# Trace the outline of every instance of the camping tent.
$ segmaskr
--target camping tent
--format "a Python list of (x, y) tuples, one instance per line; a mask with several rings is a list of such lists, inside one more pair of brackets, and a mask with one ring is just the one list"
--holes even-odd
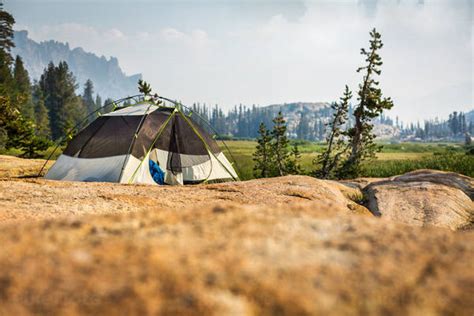
[(238, 180), (237, 174), (213, 138), (189, 116), (183, 113), (179, 107), (171, 107), (159, 106), (150, 101), (142, 101), (136, 104), (101, 116), (80, 132), (68, 143), (67, 147), (47, 173), (45, 178), (58, 180), (156, 184), (150, 171), (150, 160), (164, 172), (164, 183), (169, 184), (188, 184), (212, 181)]

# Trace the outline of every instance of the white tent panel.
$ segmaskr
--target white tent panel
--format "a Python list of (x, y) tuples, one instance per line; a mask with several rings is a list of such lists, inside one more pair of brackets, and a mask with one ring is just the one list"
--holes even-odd
[[(78, 158), (65, 155), (61, 155), (56, 162), (49, 170), (45, 177), (47, 179), (74, 181), (114, 182), (129, 183), (156, 184), (151, 175), (149, 169), (149, 156), (146, 156), (142, 164), (136, 157), (129, 155), (122, 176), (119, 180), (121, 170), (125, 162), (127, 155), (116, 156), (101, 158)], [(215, 157), (210, 153), (210, 160), (200, 164), (182, 168), (182, 173), (174, 174), (162, 167), (165, 174), (165, 182), (168, 184), (182, 184), (186, 181), (196, 181), (237, 178), (235, 171), (223, 153), (220, 153)], [(161, 150), (154, 150), (160, 166), (166, 166), (169, 152)], [(192, 160), (194, 156), (181, 154), (182, 161)]]
[(141, 103), (143, 104), (139, 104), (132, 106), (131, 106), (104, 114), (104, 116), (142, 116), (142, 115), (151, 113), (159, 108), (158, 106), (150, 104), (151, 103)]
[[(160, 166), (165, 173), (165, 183), (170, 184), (182, 184), (186, 181), (199, 181), (208, 180), (237, 178), (237, 175), (230, 163), (222, 152), (215, 157), (211, 154), (207, 156), (208, 161), (188, 167), (182, 167), (182, 174), (174, 174), (166, 169), (167, 161), (169, 152), (156, 149), (151, 154), (155, 154)], [(130, 156), (125, 168), (120, 183), (133, 183), (156, 184), (151, 176), (149, 169), (149, 156), (148, 154), (142, 164), (135, 156)], [(182, 161), (192, 161), (194, 155), (188, 155), (180, 154)]]
[(237, 176), (233, 168), (223, 153), (221, 152), (214, 157), (214, 155), (210, 154), (210, 159), (206, 162), (189, 167), (183, 168), (183, 177), (184, 181), (200, 181), (204, 180), (227, 179), (232, 179), (232, 177), (237, 178)]
[(119, 178), (121, 170), (125, 160), (126, 155), (115, 156), (100, 158), (82, 158), (72, 157), (65, 155), (60, 155), (56, 162), (49, 170), (45, 176), (46, 179), (73, 181), (80, 181), (113, 182), (117, 182)]
[[(121, 179), (121, 183), (149, 184), (153, 184), (157, 185), (151, 175), (149, 167), (149, 155), (147, 155), (142, 163), (139, 162), (141, 161), (133, 156), (130, 156)], [(182, 173), (175, 175), (171, 172), (162, 167), (162, 169), (165, 174), (165, 178), (164, 180), (166, 184), (175, 185), (184, 185)], [(154, 151), (158, 153), (158, 161), (161, 166), (166, 166), (168, 151), (156, 150)]]
[(138, 159), (132, 155), (130, 155), (125, 167), (121, 178), (119, 183), (133, 183), (152, 184), (156, 184), (151, 175), (149, 170), (149, 166), (148, 155), (144, 159), (143, 163)]

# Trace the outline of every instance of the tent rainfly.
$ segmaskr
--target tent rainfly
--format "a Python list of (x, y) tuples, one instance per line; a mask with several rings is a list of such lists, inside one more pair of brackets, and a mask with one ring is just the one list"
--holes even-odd
[(177, 107), (158, 106), (149, 101), (143, 101), (136, 104), (101, 116), (80, 132), (69, 142), (66, 148), (46, 174), (44, 178), (58, 180), (156, 184), (150, 171), (151, 162), (159, 165), (164, 175), (164, 184), (191, 184), (212, 181), (230, 181), (239, 179), (236, 172), (220, 149), (216, 141), (203, 129)]

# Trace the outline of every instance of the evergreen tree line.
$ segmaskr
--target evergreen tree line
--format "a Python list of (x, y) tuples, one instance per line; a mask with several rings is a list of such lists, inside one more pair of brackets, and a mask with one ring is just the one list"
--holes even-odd
[(474, 120), (467, 120), (465, 113), (455, 111), (450, 114), (448, 120), (441, 120), (437, 119), (433, 120), (426, 120), (422, 126), (418, 121), (416, 124), (412, 123), (401, 129), (401, 137), (403, 138), (414, 137), (425, 141), (436, 140), (459, 140), (471, 135), (474, 135)]
[[(219, 136), (224, 137), (242, 138), (247, 139), (251, 138), (254, 139), (259, 136), (258, 130), (261, 122), (268, 126), (272, 126), (274, 118), (279, 114), (277, 110), (266, 107), (259, 107), (255, 105), (250, 106), (242, 105), (236, 106), (231, 110), (225, 113), (223, 109), (217, 105), (210, 107), (205, 104), (194, 103), (190, 109), (199, 115), (195, 120), (199, 121), (201, 119), (209, 123)], [(319, 109), (316, 113), (311, 114), (303, 112), (299, 113), (300, 118), (297, 124), (291, 128), (287, 128), (287, 137), (313, 141), (324, 140), (325, 134), (325, 125), (328, 119), (332, 114), (332, 107)]]
[(38, 131), (35, 120), (36, 112), (40, 117), (44, 109), (35, 107), (33, 96), (28, 74), (23, 64), (21, 57), (18, 56), (14, 59), (11, 54), (11, 48), (14, 47), (13, 36), (13, 26), (15, 22), (14, 17), (3, 9), (3, 5), (0, 1), (0, 148), (17, 148), (23, 151), (24, 156), (34, 156), (37, 151), (46, 149), (49, 145), (48, 139), (42, 136)]
[[(12, 57), (10, 48), (14, 47), (13, 36), (13, 26), (15, 21), (11, 14), (5, 11), (1, 2), (0, 5), (0, 141), (0, 149), (7, 149), (16, 148), (23, 151), (23, 156), (33, 157), (50, 146), (52, 142), (62, 138), (78, 124), (84, 121), (85, 117), (103, 106), (100, 95), (94, 96), (94, 87), (91, 79), (85, 82), (82, 96), (75, 93), (78, 87), (74, 76), (65, 61), (55, 65), (51, 62), (46, 68), (38, 81), (32, 83), (21, 56)], [(85, 123), (93, 121), (98, 114), (89, 116)], [(110, 103), (111, 99), (104, 102)]]
[[(249, 139), (256, 139), (259, 135), (259, 127), (262, 122), (267, 126), (271, 126), (272, 121), (277, 114), (275, 110), (264, 107), (240, 105), (226, 112), (218, 105), (210, 107), (205, 104), (194, 103), (190, 109), (200, 115), (193, 118), (198, 121), (204, 120), (212, 126), (213, 130), (222, 137)], [(396, 127), (400, 132), (400, 139), (406, 139), (415, 138), (428, 141), (433, 140), (458, 140), (463, 139), (466, 133), (474, 136), (474, 120), (468, 120), (465, 114), (461, 112), (454, 112), (450, 115), (448, 120), (426, 120), (422, 122), (406, 124), (397, 117), (394, 119), (382, 112), (379, 116), (372, 120), (373, 125), (382, 124)], [(329, 107), (323, 108), (314, 113), (298, 112), (298, 122), (292, 127), (287, 126), (287, 136), (291, 139), (296, 139), (312, 141), (325, 141), (327, 132), (329, 131), (328, 124), (334, 114), (334, 102)], [(347, 118), (343, 127), (351, 128), (355, 120), (353, 106), (349, 104), (347, 112)]]
[(69, 133), (74, 132), (74, 127), (79, 124), (92, 122), (99, 114), (97, 110), (103, 106), (102, 100), (99, 95), (94, 95), (94, 87), (93, 83), (90, 79), (85, 82), (82, 94), (77, 96), (76, 91), (78, 87), (75, 79), (66, 62), (63, 61), (56, 65), (51, 62), (44, 71), (39, 80), (33, 84), (33, 90), (35, 93), (36, 104), (43, 104), (48, 115), (44, 122), (47, 124), (41, 124), (37, 119), (38, 128), (45, 131), (44, 135), (55, 141), (64, 137)]

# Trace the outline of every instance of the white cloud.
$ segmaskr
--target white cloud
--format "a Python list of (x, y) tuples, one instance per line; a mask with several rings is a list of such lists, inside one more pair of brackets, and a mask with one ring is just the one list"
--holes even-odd
[[(72, 48), (79, 47), (96, 52), (100, 52), (108, 45), (127, 40), (127, 36), (123, 32), (116, 28), (106, 29), (102, 30), (91, 26), (77, 23), (62, 23), (64, 24), (48, 25), (44, 25), (38, 28), (27, 28), (30, 37), (37, 41), (44, 41), (52, 39), (63, 42), (68, 42)], [(23, 29), (18, 27), (17, 27), (17, 29)]]
[(160, 34), (164, 40), (179, 40), (185, 38), (185, 34), (181, 32), (176, 29), (172, 28), (166, 28), (162, 30), (161, 30)]
[(364, 15), (363, 7), (335, 3), (308, 3), (306, 14), (294, 21), (289, 21), (281, 15), (276, 15), (252, 29), (231, 33), (232, 43), (228, 44), (226, 52), (230, 54), (245, 52), (246, 57), (239, 59), (240, 66), (235, 77), (242, 78), (247, 72), (252, 83), (242, 95), (248, 95), (244, 102), (270, 103), (299, 100), (335, 100), (341, 93), (343, 87), (347, 82), (355, 91), (361, 76), (354, 71), (364, 62), (358, 50), (368, 45), (369, 30), (376, 26), (381, 33), (385, 45), (381, 52), (384, 62), (382, 75), (380, 79), (384, 92), (395, 100), (393, 115), (399, 115), (406, 120), (418, 119), (436, 115), (445, 116), (455, 109), (468, 110), (473, 108), (472, 87), (472, 38), (470, 32), (473, 18), (460, 7), (453, 6), (448, 2), (439, 2), (421, 6), (406, 2), (385, 2), (380, 4), (374, 17)]
[(386, 95), (393, 97), (395, 104), (394, 115), (399, 115), (405, 120), (421, 118), (430, 115), (446, 116), (450, 111), (473, 108), (472, 51), (472, 15), (468, 6), (447, 1), (425, 1), (425, 5), (417, 5), (407, 1), (379, 1), (378, 6), (367, 15), (367, 8), (355, 1), (311, 1), (306, 4), (306, 11), (290, 19), (280, 9), (272, 15), (236, 23), (245, 18), (236, 14), (223, 21), (212, 15), (199, 15), (200, 23), (185, 24), (174, 16), (155, 29), (151, 21), (149, 28), (137, 30), (124, 29), (119, 20), (110, 28), (99, 28), (77, 23), (51, 24), (28, 30), (35, 40), (52, 39), (69, 42), (72, 47), (80, 46), (99, 55), (116, 56), (127, 73), (140, 72), (162, 93), (187, 103), (196, 101), (219, 104), (230, 107), (239, 103), (267, 105), (265, 104), (295, 101), (329, 101), (338, 99), (346, 82), (355, 90), (361, 76), (354, 71), (364, 62), (359, 53), (360, 48), (368, 45), (369, 31), (374, 25), (381, 33), (385, 45), (381, 53), (384, 61), (381, 83)]
[(120, 39), (118, 40), (124, 39), (126, 38), (124, 34), (119, 30), (115, 28), (114, 28), (104, 32), (102, 37), (103, 37), (109, 40), (115, 40)]

